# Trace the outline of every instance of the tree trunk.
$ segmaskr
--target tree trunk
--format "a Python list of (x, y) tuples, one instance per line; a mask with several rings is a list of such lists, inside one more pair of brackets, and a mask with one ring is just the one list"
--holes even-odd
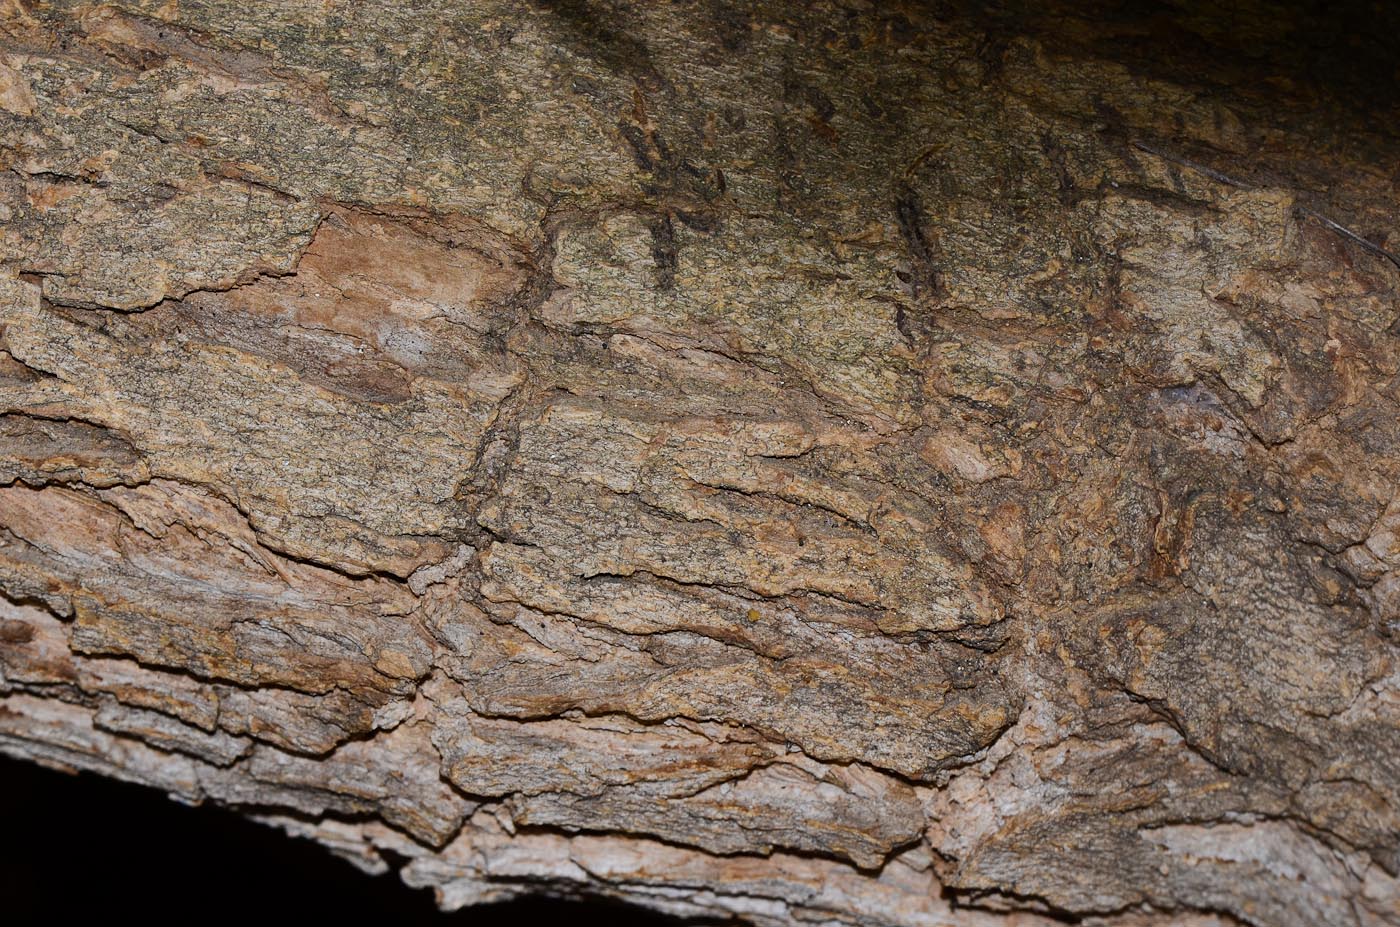
[(486, 1), (478, 3), (4, 2), (0, 7), (0, 617), (0, 752), (235, 806), (381, 872), (393, 864), (448, 909), (530, 892), (613, 896), (682, 915), (735, 915), (758, 924), (977, 925), (1400, 925), (1400, 329), (1398, 325), (1400, 173), (1388, 21), (1345, 36), (1335, 21), (1205, 8), (1161, 16), (1076, 4), (980, 9), (913, 3)]

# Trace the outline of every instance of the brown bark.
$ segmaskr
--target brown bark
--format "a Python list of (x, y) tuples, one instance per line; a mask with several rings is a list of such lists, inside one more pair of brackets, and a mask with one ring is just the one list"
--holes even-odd
[(0, 752), (235, 806), (382, 872), (392, 859), (450, 908), (532, 891), (618, 897), (680, 914), (885, 925), (1400, 924), (1400, 378), (1397, 107), (1375, 89), (1395, 22), (1329, 46), (1329, 21), (1197, 8), (1170, 20), (1073, 5), (993, 12), (907, 3), (451, 3), (7, 2), (0, 16)]

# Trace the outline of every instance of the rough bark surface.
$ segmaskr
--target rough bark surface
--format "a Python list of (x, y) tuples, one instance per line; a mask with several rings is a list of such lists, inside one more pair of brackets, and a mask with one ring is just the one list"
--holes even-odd
[(1289, 56), (1328, 21), (1280, 20), (1268, 8), (1156, 16), (1050, 5), (991, 12), (910, 3), (238, 2), (0, 2), (0, 752), (149, 784), (183, 800), (224, 802), (438, 894), (448, 909), (527, 892), (613, 896), (684, 915), (737, 916), (765, 925), (1400, 925), (1400, 258), (1400, 147), (1392, 101), (1366, 99), (1366, 39), (1325, 52), (1350, 68), (1324, 86)]

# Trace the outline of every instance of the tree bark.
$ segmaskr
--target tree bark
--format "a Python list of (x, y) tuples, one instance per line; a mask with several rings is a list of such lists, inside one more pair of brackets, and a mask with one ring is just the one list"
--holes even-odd
[(678, 914), (874, 925), (1400, 925), (1400, 326), (1400, 176), (1390, 21), (1340, 42), (1334, 21), (1204, 8), (1162, 17), (1078, 4), (996, 8), (858, 2), (478, 3), (6, 2), (0, 22), (0, 752), (145, 783), (185, 801), (228, 803), (380, 872), (394, 866), (450, 909), (531, 892), (612, 896)]

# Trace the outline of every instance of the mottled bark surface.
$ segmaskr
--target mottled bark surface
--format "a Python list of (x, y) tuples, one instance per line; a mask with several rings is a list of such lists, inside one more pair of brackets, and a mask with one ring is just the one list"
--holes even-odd
[(870, 925), (1400, 925), (1400, 259), (1395, 101), (1366, 92), (1396, 78), (1382, 44), (1395, 19), (1329, 46), (1328, 22), (1257, 9), (1156, 15), (1047, 5), (1000, 13), (911, 3), (289, 2), (2, 3), (0, 24), (0, 752), (146, 783), (184, 800), (230, 803), (382, 872), (392, 861), (451, 908), (528, 892), (614, 896), (681, 914)]

